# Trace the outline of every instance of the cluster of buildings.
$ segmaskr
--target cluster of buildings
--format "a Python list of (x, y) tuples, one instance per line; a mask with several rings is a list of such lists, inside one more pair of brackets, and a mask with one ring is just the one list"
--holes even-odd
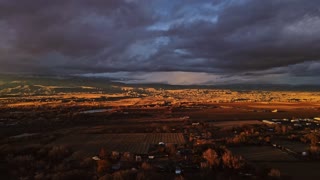
[(312, 118), (301, 118), (291, 119), (291, 120), (286, 118), (282, 119), (276, 119), (266, 120), (262, 120), (263, 123), (270, 125), (277, 125), (275, 124), (284, 125), (291, 125), (291, 126), (299, 128), (300, 127), (306, 127), (315, 128), (320, 127), (320, 117), (319, 117)]

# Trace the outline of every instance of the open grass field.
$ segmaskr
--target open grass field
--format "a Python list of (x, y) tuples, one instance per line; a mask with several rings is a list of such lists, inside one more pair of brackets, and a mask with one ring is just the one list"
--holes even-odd
[(270, 146), (248, 146), (246, 147), (235, 147), (231, 148), (231, 151), (235, 154), (239, 155), (243, 157), (247, 160), (251, 162), (294, 162), (299, 160), (290, 155), (276, 148), (274, 148)]
[[(320, 107), (318, 103), (285, 103), (285, 105), (281, 103), (272, 103), (268, 104), (262, 103), (251, 103), (226, 103), (214, 104), (220, 107), (216, 108), (200, 109), (196, 111), (189, 111), (188, 113), (191, 119), (197, 119), (207, 121), (211, 121), (213, 120), (217, 121), (224, 120), (222, 121), (239, 120), (258, 120), (278, 118), (290, 118), (294, 117), (307, 118), (312, 118), (320, 116)], [(277, 114), (270, 111), (278, 108)]]
[(320, 163), (318, 162), (303, 162), (299, 161), (297, 162), (290, 162), (262, 163), (256, 163), (257, 165), (271, 167), (275, 168), (280, 170), (281, 174), (284, 175), (290, 176), (293, 180), (318, 180), (320, 175), (319, 166), (320, 168)]
[(140, 154), (144, 154), (148, 153), (149, 147), (152, 144), (158, 144), (159, 142), (179, 144), (184, 144), (185, 142), (184, 138), (182, 133), (134, 133), (130, 134), (75, 134), (61, 138), (52, 144), (57, 145), (64, 145), (69, 146), (76, 149), (80, 149), (85, 151), (88, 153), (93, 155), (99, 152), (99, 149), (103, 147), (104, 148), (109, 151), (130, 152)]
[(308, 151), (308, 150), (310, 146), (307, 144), (300, 142), (296, 141), (292, 141), (279, 139), (276, 139), (272, 140), (272, 143), (274, 143), (281, 146), (286, 148), (290, 150), (291, 151), (298, 153), (304, 152)]
[(226, 129), (228, 128), (237, 127), (245, 125), (249, 125), (262, 124), (262, 122), (257, 120), (241, 120), (239, 121), (225, 121), (209, 122), (210, 126), (213, 126), (222, 128), (226, 128)]
[[(295, 180), (299, 180), (303, 179), (310, 180), (317, 180), (320, 175), (320, 171), (318, 170), (320, 166), (320, 162), (305, 161), (297, 159), (290, 155), (276, 148), (269, 146), (256, 146), (252, 147), (237, 147), (231, 148), (232, 152), (238, 155), (242, 156), (252, 164), (257, 167), (265, 167), (274, 168), (280, 170), (281, 175), (288, 176)], [(295, 147), (300, 149), (303, 148), (301, 145), (298, 148), (298, 144), (295, 144)]]

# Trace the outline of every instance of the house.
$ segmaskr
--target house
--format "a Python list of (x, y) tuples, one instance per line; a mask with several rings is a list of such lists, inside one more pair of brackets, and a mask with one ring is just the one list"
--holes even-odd
[(201, 123), (197, 122), (196, 123), (192, 123), (192, 126), (197, 126)]
[(302, 125), (298, 123), (296, 123), (292, 125), (294, 125), (294, 127), (302, 127)]
[(135, 159), (137, 162), (141, 162), (142, 160), (142, 156), (138, 155), (137, 156), (136, 154)]
[(97, 156), (92, 157), (93, 160), (97, 161), (102, 160)]
[(262, 120), (262, 122), (267, 124), (272, 125), (277, 124), (275, 122), (267, 120)]
[(320, 121), (320, 117), (315, 117), (314, 120)]
[(182, 169), (180, 167), (176, 167), (175, 170), (175, 174), (177, 175), (181, 175), (182, 173)]
[(190, 118), (189, 116), (183, 116), (185, 117), (180, 117), (181, 120), (186, 120)]

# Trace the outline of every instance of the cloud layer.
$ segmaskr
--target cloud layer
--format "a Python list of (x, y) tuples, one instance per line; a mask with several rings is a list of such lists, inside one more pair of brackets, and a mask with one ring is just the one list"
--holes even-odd
[[(172, 72), (176, 74), (181, 74), (196, 83), (200, 73), (208, 74), (208, 82), (218, 82), (215, 77), (228, 77), (232, 79), (259, 81), (263, 79), (271, 81), (274, 76), (281, 77), (283, 82), (291, 83), (295, 77), (306, 79), (312, 84), (320, 77), (320, 1), (314, 0), (303, 1), (299, 0), (270, 0), (266, 1), (248, 0), (132, 0), (72, 0), (68, 1), (62, 0), (49, 1), (37, 0), (24, 1), (12, 0), (0, 0), (0, 71), (18, 73), (61, 74), (111, 73), (122, 72), (153, 75), (164, 76), (163, 72)], [(182, 72), (190, 72), (187, 76)]]

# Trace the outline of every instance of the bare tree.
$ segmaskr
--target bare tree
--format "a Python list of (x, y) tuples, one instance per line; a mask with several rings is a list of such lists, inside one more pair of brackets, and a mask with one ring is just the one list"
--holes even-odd
[(204, 152), (203, 153), (203, 158), (207, 160), (208, 163), (211, 168), (214, 167), (218, 167), (220, 163), (220, 159), (216, 151), (210, 148), (208, 149)]
[(234, 156), (230, 151), (226, 151), (223, 155), (222, 158), (222, 162), (225, 168), (226, 167), (232, 169), (239, 169), (243, 167), (244, 165), (244, 161), (242, 157)]

